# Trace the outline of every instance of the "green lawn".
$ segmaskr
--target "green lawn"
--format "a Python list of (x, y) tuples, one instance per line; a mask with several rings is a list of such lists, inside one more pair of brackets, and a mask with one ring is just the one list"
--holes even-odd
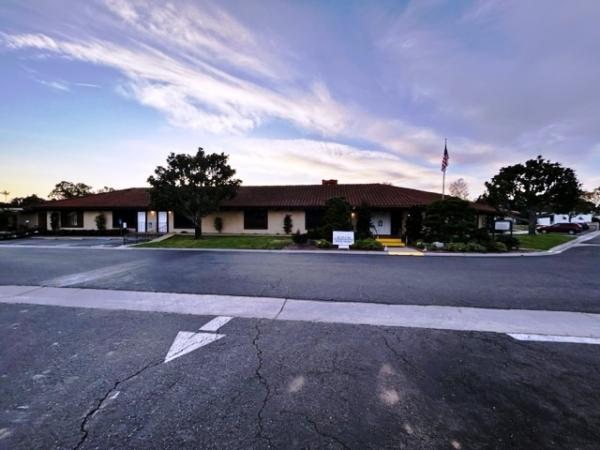
[(158, 248), (208, 248), (231, 249), (281, 249), (291, 244), (291, 238), (284, 236), (251, 236), (247, 235), (241, 236), (225, 236), (219, 235), (203, 236), (200, 240), (195, 240), (193, 236), (187, 235), (176, 235), (172, 237), (159, 242), (139, 244), (138, 247)]
[(549, 233), (547, 234), (539, 234), (534, 236), (524, 235), (515, 235), (520, 242), (520, 247), (523, 248), (541, 250), (548, 250), (554, 247), (567, 242), (575, 238), (574, 236), (556, 233)]

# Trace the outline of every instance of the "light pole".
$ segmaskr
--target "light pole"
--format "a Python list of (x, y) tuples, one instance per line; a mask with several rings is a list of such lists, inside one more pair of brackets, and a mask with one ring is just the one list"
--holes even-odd
[(8, 195), (11, 195), (9, 194), (11, 193), (6, 190), (2, 191), (4, 192), (0, 192), (0, 194), (4, 195), (5, 197), (5, 203), (8, 203)]

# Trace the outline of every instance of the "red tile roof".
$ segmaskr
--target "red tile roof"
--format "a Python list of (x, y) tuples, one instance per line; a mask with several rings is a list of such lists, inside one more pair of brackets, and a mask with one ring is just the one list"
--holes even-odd
[[(362, 202), (366, 202), (373, 208), (407, 208), (413, 206), (424, 206), (436, 200), (441, 199), (441, 194), (385, 184), (322, 184), (318, 185), (247, 186), (242, 186), (234, 198), (223, 203), (224, 208), (262, 207), (288, 209), (301, 208), (322, 207), (328, 199), (335, 197), (344, 197), (353, 206), (359, 206)], [(121, 208), (148, 209), (150, 204), (149, 188), (131, 188), (127, 189), (70, 199), (46, 202), (40, 207), (47, 209), (76, 208), (81, 209), (106, 209)], [(483, 204), (473, 203), (474, 207), (481, 211), (494, 212), (493, 208)]]
[(85, 209), (102, 209), (125, 208), (132, 208), (147, 209), (150, 203), (149, 188), (127, 188), (129, 189), (118, 190), (69, 199), (50, 201), (44, 203), (38, 206), (44, 209), (60, 209), (64, 208)]
[(294, 185), (272, 186), (246, 186), (241, 188), (236, 197), (224, 204), (230, 207), (275, 207), (280, 208), (309, 207), (323, 207), (327, 200), (334, 197), (344, 197), (353, 206), (359, 206), (363, 201), (374, 207), (391, 208), (427, 204), (442, 197), (438, 194), (396, 187), (391, 185), (381, 184), (324, 184), (319, 185)]

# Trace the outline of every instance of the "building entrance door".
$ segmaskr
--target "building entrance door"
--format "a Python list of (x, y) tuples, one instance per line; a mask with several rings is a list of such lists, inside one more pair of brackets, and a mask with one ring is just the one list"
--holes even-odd
[(146, 212), (144, 211), (139, 211), (137, 214), (137, 231), (141, 233), (145, 233), (147, 231), (146, 224)]
[(46, 231), (47, 229), (47, 212), (45, 211), (38, 213), (38, 229)]
[(402, 228), (403, 216), (402, 211), (392, 211), (391, 216), (391, 235), (396, 236), (400, 236), (402, 232)]
[(168, 231), (168, 213), (165, 211), (159, 211), (158, 214), (158, 232), (161, 233), (167, 233)]

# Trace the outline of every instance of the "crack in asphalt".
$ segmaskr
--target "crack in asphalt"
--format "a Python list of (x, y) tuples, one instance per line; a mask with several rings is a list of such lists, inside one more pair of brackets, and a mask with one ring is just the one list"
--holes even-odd
[(261, 334), (260, 325), (260, 320), (255, 324), (256, 334), (252, 342), (256, 352), (258, 363), (255, 373), (255, 376), (259, 382), (265, 389), (265, 395), (257, 414), (257, 427), (258, 427), (256, 435), (257, 438), (266, 440), (269, 447), (274, 447), (271, 438), (264, 434), (263, 413), (271, 393), (271, 389), (266, 379), (261, 372), (263, 365), (263, 360), (262, 351), (259, 346), (258, 343)]
[(317, 423), (309, 417), (305, 415), (304, 418), (313, 428), (316, 433), (320, 436), (335, 442), (340, 445), (343, 449), (348, 450), (352, 448), (345, 444), (342, 440), (337, 437), (333, 435), (328, 434), (324, 432), (319, 429)]
[[(388, 331), (384, 330), (382, 335), (385, 346), (399, 359), (411, 370), (415, 373), (416, 376), (423, 378), (426, 376), (421, 372), (418, 367), (417, 367), (406, 358), (406, 356), (397, 351), (393, 346), (389, 343), (387, 335)], [(397, 336), (394, 335), (396, 342), (399, 342)]]
[(164, 362), (161, 360), (155, 362), (151, 362), (132, 374), (123, 379), (117, 381), (113, 384), (112, 388), (107, 391), (104, 396), (97, 400), (97, 404), (86, 413), (80, 425), (80, 431), (82, 435), (79, 441), (73, 449), (76, 450), (80, 448), (84, 444), (88, 437), (89, 432), (88, 429), (88, 423), (103, 407), (105, 403), (112, 393), (116, 391), (121, 384), (130, 380), (138, 376), (145, 371)]
[(277, 320), (278, 319), (280, 315), (283, 311), (288, 301), (288, 298), (285, 298), (280, 309), (277, 313), (273, 320)]
[[(276, 448), (271, 437), (265, 434), (263, 413), (271, 395), (271, 387), (262, 373), (263, 365), (263, 352), (258, 343), (262, 334), (260, 326), (261, 320), (255, 324), (256, 333), (253, 339), (252, 344), (255, 349), (258, 362), (255, 372), (255, 376), (258, 380), (265, 390), (265, 395), (258, 411), (257, 416), (257, 430), (256, 437), (266, 441), (269, 448)], [(348, 445), (339, 438), (325, 432), (320, 429), (316, 421), (312, 420), (309, 416), (302, 414), (290, 413), (301, 417), (309, 423), (317, 434), (321, 437), (337, 443), (342, 448), (346, 450), (353, 450)], [(337, 355), (332, 363), (332, 369), (328, 373), (335, 373), (339, 371), (337, 364)], [(286, 299), (276, 317), (284, 310)]]

